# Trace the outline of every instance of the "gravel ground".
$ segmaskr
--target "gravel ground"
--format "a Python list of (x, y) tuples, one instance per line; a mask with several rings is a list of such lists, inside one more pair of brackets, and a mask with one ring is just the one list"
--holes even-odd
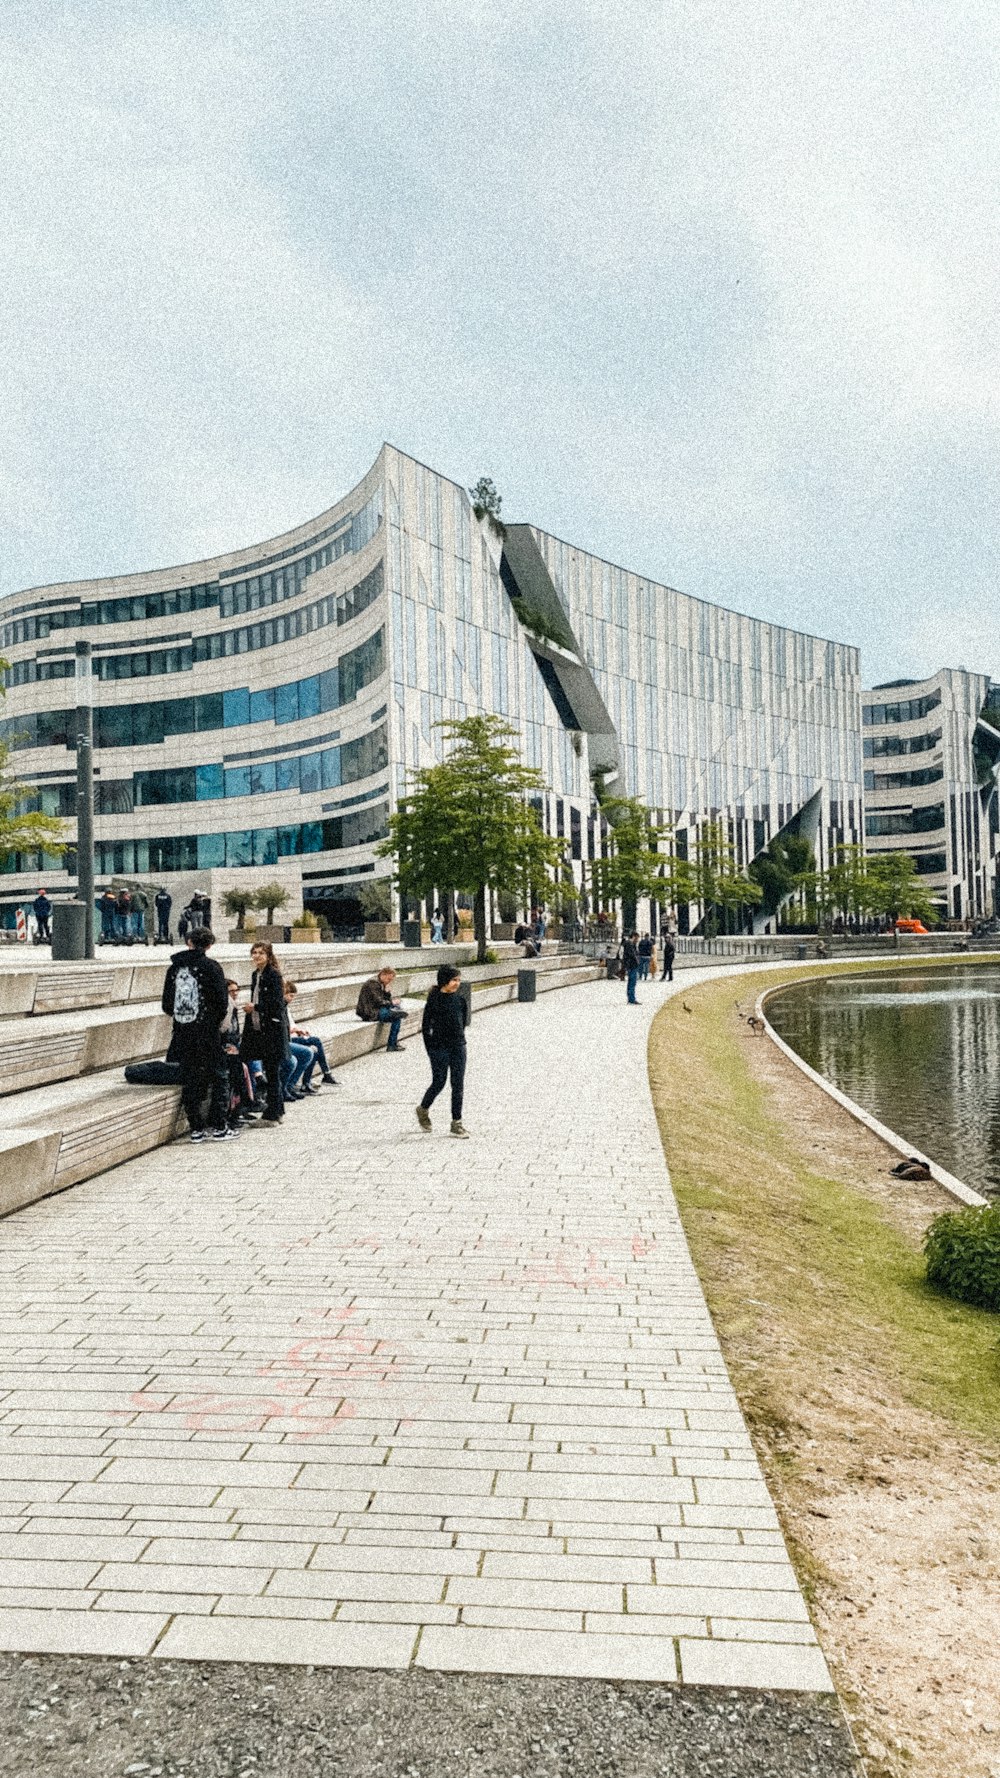
[(638, 1778), (860, 1778), (837, 1702), (825, 1697), (574, 1680), (148, 1661), (0, 1655), (0, 1773), (5, 1778), (246, 1778), (458, 1778), (599, 1778), (603, 1773)]

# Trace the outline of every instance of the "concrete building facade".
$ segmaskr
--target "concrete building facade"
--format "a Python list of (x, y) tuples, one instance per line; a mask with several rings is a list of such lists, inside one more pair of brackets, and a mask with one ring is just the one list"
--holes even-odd
[(862, 695), (867, 850), (875, 854), (902, 850), (910, 855), (945, 919), (962, 920), (990, 917), (1000, 911), (1000, 811), (998, 807), (998, 773), (1000, 769), (1000, 686), (992, 685), (987, 675), (946, 668), (924, 681), (898, 680), (876, 687)]
[[(594, 775), (610, 790), (640, 796), (656, 811), (683, 856), (705, 821), (721, 822), (741, 869), (782, 829), (801, 827), (824, 863), (837, 843), (861, 841), (863, 827), (859, 660), (857, 650), (716, 607), (604, 562), (525, 524), (501, 532), (474, 513), (467, 491), (387, 445), (352, 493), (308, 524), (264, 543), (182, 568), (33, 589), (0, 601), (0, 648), (9, 662), (3, 732), (17, 746), (17, 770), (39, 789), (41, 806), (74, 822), (74, 649), (80, 636), (92, 642), (95, 671), (97, 881), (121, 874), (181, 886), (212, 873), (300, 873), (305, 903), (330, 910), (385, 868), (373, 851), (412, 771), (441, 757), (441, 720), (496, 711), (516, 729), (525, 758), (545, 775), (545, 826), (563, 838), (577, 878), (602, 844)], [(73, 854), (64, 862), (25, 856), (9, 862), (1, 896), (8, 908), (43, 884), (65, 893), (73, 881)]]

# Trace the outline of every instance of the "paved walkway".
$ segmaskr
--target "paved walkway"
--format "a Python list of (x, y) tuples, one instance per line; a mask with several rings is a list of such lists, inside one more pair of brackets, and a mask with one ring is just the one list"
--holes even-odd
[(341, 1087), (292, 1110), (281, 1133), (254, 1130), (233, 1144), (163, 1148), (0, 1223), (0, 1648), (561, 1675), (828, 1689), (829, 1682), (683, 1238), (647, 1090), (648, 1023), (667, 990), (647, 987), (641, 1009), (626, 1008), (623, 988), (602, 982), (479, 1014), (471, 1026), (466, 1143), (451, 1141), (440, 1101), (432, 1137), (419, 1133), (412, 1110), (427, 1075), (421, 1046), (345, 1068)]

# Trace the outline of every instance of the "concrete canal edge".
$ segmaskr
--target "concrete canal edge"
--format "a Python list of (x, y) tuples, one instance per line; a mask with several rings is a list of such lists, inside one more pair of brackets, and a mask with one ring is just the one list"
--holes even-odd
[(766, 1017), (766, 1004), (772, 995), (795, 983), (796, 978), (792, 977), (789, 982), (774, 984), (760, 993), (755, 1004), (755, 1015), (760, 1021), (766, 1035), (795, 1067), (841, 1107), (902, 1157), (914, 1157), (926, 1164), (935, 1182), (966, 1206), (983, 1207), (990, 1201), (945, 1169), (910, 1142), (882, 1123), (812, 1067), (779, 1035)]

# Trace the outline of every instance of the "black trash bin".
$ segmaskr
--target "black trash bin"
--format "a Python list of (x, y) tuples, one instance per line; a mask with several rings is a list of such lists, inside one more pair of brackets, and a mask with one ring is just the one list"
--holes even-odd
[(406, 948), (420, 948), (422, 944), (421, 925), (420, 920), (407, 920), (402, 922), (401, 929), (401, 943)]
[(536, 999), (536, 971), (532, 968), (519, 968), (517, 972), (517, 998), (519, 1003), (534, 1003)]
[(85, 903), (77, 901), (58, 902), (53, 905), (51, 920), (53, 960), (83, 960), (86, 954), (86, 922), (89, 910)]

